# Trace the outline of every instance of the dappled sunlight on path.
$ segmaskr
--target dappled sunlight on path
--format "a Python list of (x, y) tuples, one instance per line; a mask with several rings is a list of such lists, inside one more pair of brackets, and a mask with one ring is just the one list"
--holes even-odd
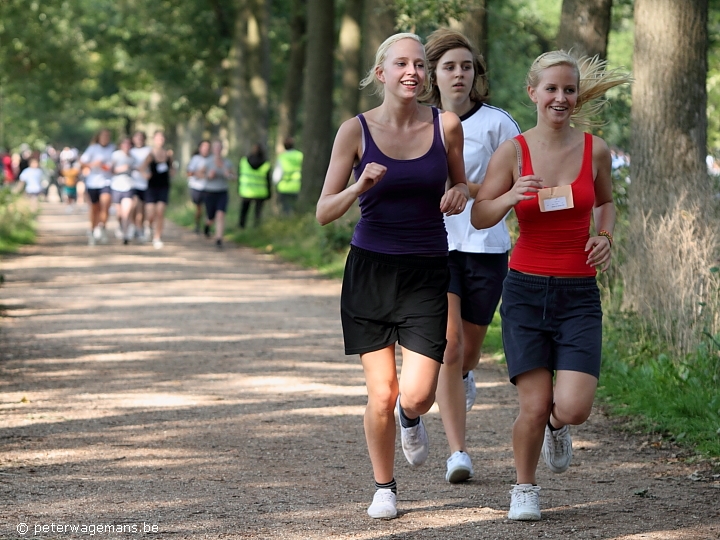
[[(566, 475), (553, 476), (540, 464), (544, 521), (534, 524), (507, 521), (508, 489), (514, 478), (509, 432), (516, 412), (515, 394), (501, 367), (486, 358), (477, 370), (479, 401), (468, 417), (468, 446), (475, 465), (475, 479), (462, 486), (443, 482), (447, 449), (437, 406), (426, 416), (432, 451), (427, 466), (412, 471), (399, 450), (396, 456), (400, 518), (391, 522), (373, 521), (364, 514), (372, 494), (372, 477), (361, 424), (365, 405), (364, 375), (357, 357), (344, 357), (339, 316), (339, 283), (235, 245), (218, 252), (209, 241), (169, 224), (163, 250), (147, 245), (86, 245), (84, 214), (67, 215), (61, 205), (43, 205), (38, 243), (2, 260), (5, 283), (0, 290), (0, 486), (0, 538), (15, 538), (18, 523), (30, 525), (58, 523), (155, 524), (162, 538), (364, 538), (613, 538), (619, 540), (720, 538), (719, 481), (688, 481), (689, 467), (676, 462), (670, 450), (654, 449), (612, 429), (600, 413), (575, 432), (575, 461)], [(132, 534), (96, 534), (100, 538), (127, 538)]]

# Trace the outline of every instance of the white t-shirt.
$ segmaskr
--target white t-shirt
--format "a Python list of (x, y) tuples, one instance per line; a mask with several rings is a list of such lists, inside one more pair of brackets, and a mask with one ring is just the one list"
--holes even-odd
[(121, 150), (118, 150), (112, 153), (112, 167), (125, 165), (129, 165), (131, 167), (126, 171), (117, 173), (112, 176), (111, 183), (111, 188), (113, 191), (124, 192), (130, 191), (133, 187), (132, 173), (136, 163), (135, 158)]
[[(470, 111), (461, 117), (464, 134), (464, 157), (466, 176), (469, 183), (479, 184), (483, 182), (491, 156), (501, 143), (521, 133), (519, 127), (512, 117), (504, 110), (485, 104), (478, 104)], [(450, 250), (472, 253), (506, 253), (511, 247), (510, 236), (504, 219), (491, 228), (479, 230), (473, 227), (470, 220), (473, 201), (469, 201), (461, 215), (445, 216), (445, 224), (448, 235), (448, 245)]]
[(23, 170), (19, 177), (19, 180), (25, 183), (25, 192), (28, 194), (39, 194), (42, 190), (42, 182), (44, 174), (41, 168), (36, 168), (28, 167)]
[(86, 187), (90, 189), (101, 189), (110, 185), (111, 181), (111, 165), (112, 155), (115, 150), (115, 144), (109, 144), (104, 147), (97, 143), (89, 146), (80, 159), (82, 165), (88, 165), (93, 162), (98, 161), (103, 161), (103, 167), (92, 167), (90, 173), (85, 179)]
[[(152, 149), (150, 146), (145, 146), (140, 148), (135, 147), (131, 148), (130, 152), (131, 156), (135, 159), (137, 168), (141, 167), (147, 157)], [(132, 174), (133, 188), (139, 190), (143, 191), (147, 190), (148, 184), (148, 179), (138, 170), (133, 170)]]
[(200, 191), (204, 191), (207, 185), (207, 178), (197, 178), (192, 174), (196, 171), (205, 168), (207, 174), (207, 161), (211, 156), (205, 157), (199, 154), (192, 155), (192, 157), (187, 167), (187, 170), (189, 174), (188, 179), (188, 188)]

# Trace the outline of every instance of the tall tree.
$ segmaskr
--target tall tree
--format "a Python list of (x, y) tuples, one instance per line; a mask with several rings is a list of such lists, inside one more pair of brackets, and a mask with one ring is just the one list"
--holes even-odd
[(607, 55), (608, 38), (611, 22), (612, 0), (563, 0), (560, 26), (556, 40), (558, 49), (571, 50), (579, 56), (593, 56), (598, 55), (604, 60)]
[(693, 199), (707, 200), (709, 195), (705, 165), (707, 118), (706, 114), (707, 42), (708, 0), (636, 0), (635, 9), (634, 83), (632, 94), (632, 125), (633, 133), (631, 153), (632, 202), (635, 209), (652, 210), (661, 214), (670, 207), (682, 190), (687, 190)]
[(298, 202), (300, 209), (309, 209), (314, 207), (320, 194), (330, 156), (332, 140), (332, 105), (334, 72), (333, 67), (335, 42), (334, 29), (334, 0), (308, 0), (307, 22), (307, 44), (306, 67), (304, 82), (304, 108), (305, 116), (302, 146), (304, 154), (302, 173), (302, 186)]
[(249, 151), (250, 145), (256, 142), (266, 145), (268, 134), (268, 104), (269, 54), (267, 18), (268, 12), (267, 0), (244, 0), (238, 10), (235, 22), (234, 40), (228, 59), (230, 72), (229, 111), (229, 131), (230, 151), (235, 154), (244, 154)]
[(342, 91), (340, 107), (340, 120), (343, 121), (354, 116), (358, 113), (360, 95), (359, 84), (363, 76), (361, 62), (361, 28), (362, 24), (363, 0), (346, 0), (339, 36), (339, 53), (342, 70)]
[(488, 26), (488, 0), (469, 0), (465, 14), (461, 19), (450, 19), (450, 27), (454, 28), (466, 35), (476, 47), (485, 60), (489, 67)]
[(283, 94), (278, 109), (278, 125), (275, 149), (279, 153), (284, 149), (283, 141), (288, 137), (297, 135), (297, 128), (298, 112), (302, 99), (302, 84), (298, 83), (303, 80), (303, 73), (305, 65), (306, 49), (306, 21), (307, 9), (306, 0), (291, 0), (289, 56), (287, 66), (284, 76)]
[[(361, 71), (363, 78), (374, 63), (376, 51), (382, 42), (395, 32), (395, 22), (396, 14), (393, 0), (365, 0), (363, 8)], [(359, 110), (364, 111), (379, 105), (380, 101), (377, 95), (372, 94), (374, 86), (370, 85), (361, 92)]]

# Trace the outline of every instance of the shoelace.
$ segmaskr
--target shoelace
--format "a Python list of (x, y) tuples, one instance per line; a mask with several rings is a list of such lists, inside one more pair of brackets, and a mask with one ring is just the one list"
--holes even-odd
[(511, 492), (515, 496), (516, 500), (515, 499), (516, 505), (524, 506), (530, 503), (536, 503), (538, 500), (538, 490), (535, 488), (525, 488), (523, 489), (517, 489)]
[(373, 503), (392, 503), (393, 495), (391, 491), (386, 491), (380, 492), (378, 491), (374, 497)]
[(554, 449), (556, 454), (559, 454), (564, 456), (567, 452), (568, 444), (567, 437), (563, 436), (556, 436), (554, 433), (553, 437), (554, 443)]

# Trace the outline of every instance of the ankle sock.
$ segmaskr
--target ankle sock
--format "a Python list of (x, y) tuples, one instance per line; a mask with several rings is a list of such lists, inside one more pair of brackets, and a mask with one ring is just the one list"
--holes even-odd
[(394, 478), (388, 483), (382, 484), (375, 481), (375, 484), (376, 490), (383, 489), (390, 489), (393, 493), (397, 495), (397, 486), (396, 481)]
[(555, 432), (561, 429), (563, 428), (557, 428), (552, 425), (549, 419), (547, 424), (551, 432)]
[(464, 373), (462, 377), (463, 380), (467, 380), (469, 372), (468, 373)]
[(420, 416), (414, 419), (410, 419), (406, 417), (398, 399), (398, 408), (400, 421), (402, 428), (407, 428), (414, 427), (418, 425), (420, 421)]

